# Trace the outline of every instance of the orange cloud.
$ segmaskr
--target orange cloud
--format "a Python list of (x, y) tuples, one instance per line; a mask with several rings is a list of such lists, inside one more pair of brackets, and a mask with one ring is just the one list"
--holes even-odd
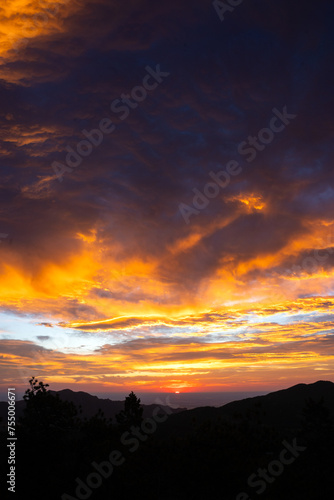
[(2, 5), (0, 11), (0, 47), (1, 45), (0, 57), (13, 57), (16, 51), (24, 48), (28, 42), (37, 37), (54, 32), (58, 32), (62, 30), (62, 19), (73, 7), (74, 2), (69, 2), (69, 0), (11, 0)]

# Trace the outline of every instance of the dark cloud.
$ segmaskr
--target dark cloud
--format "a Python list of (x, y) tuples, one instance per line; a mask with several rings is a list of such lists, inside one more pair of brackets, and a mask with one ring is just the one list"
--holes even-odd
[(29, 358), (39, 356), (43, 357), (49, 350), (42, 347), (30, 341), (23, 341), (14, 339), (12, 340), (0, 340), (0, 348), (2, 353), (8, 354), (12, 354), (16, 356), (21, 356), (24, 358)]

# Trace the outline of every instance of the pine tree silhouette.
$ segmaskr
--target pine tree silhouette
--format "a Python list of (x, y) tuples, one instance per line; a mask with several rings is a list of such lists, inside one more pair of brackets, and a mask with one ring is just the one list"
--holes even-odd
[(116, 420), (120, 427), (125, 429), (129, 428), (133, 425), (136, 426), (140, 426), (142, 419), (143, 409), (141, 405), (141, 400), (135, 395), (132, 390), (128, 397), (126, 397), (124, 404), (124, 408), (121, 412), (116, 415)]

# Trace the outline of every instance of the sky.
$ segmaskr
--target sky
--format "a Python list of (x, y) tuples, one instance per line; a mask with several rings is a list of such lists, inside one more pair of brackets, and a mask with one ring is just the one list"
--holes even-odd
[(269, 391), (318, 380), (334, 380), (334, 294), (333, 83), (334, 4), (329, 0), (299, 2), (254, 0), (205, 1), (101, 0), (10, 0), (0, 6), (0, 154), (0, 391), (9, 387), (26, 388), (31, 375), (49, 384), (52, 389), (68, 388), (93, 392), (156, 392)]

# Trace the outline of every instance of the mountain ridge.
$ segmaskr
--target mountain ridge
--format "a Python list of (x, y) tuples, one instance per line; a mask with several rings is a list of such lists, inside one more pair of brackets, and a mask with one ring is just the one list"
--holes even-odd
[[(247, 418), (251, 421), (261, 422), (265, 425), (275, 425), (281, 427), (287, 426), (297, 427), (302, 417), (302, 411), (308, 399), (319, 400), (323, 398), (325, 406), (329, 409), (330, 413), (334, 416), (334, 383), (330, 381), (320, 380), (310, 384), (302, 383), (264, 395), (237, 400), (218, 407), (207, 406), (190, 409), (182, 408), (172, 408), (167, 405), (157, 404), (143, 404), (143, 417), (147, 418), (151, 416), (155, 407), (168, 408), (170, 416), (169, 421), (165, 428), (175, 425), (176, 429), (186, 427), (193, 418), (201, 421), (222, 418), (229, 420)], [(58, 394), (60, 399), (73, 402), (78, 409), (81, 405), (83, 419), (95, 416), (100, 409), (106, 418), (112, 418), (124, 408), (124, 400), (112, 400), (108, 398), (101, 398), (83, 391), (74, 391), (69, 388), (58, 391), (49, 390), (51, 394)], [(4, 425), (7, 417), (7, 402), (0, 402), (0, 416)], [(16, 411), (17, 417), (22, 416), (25, 400), (16, 401)]]

